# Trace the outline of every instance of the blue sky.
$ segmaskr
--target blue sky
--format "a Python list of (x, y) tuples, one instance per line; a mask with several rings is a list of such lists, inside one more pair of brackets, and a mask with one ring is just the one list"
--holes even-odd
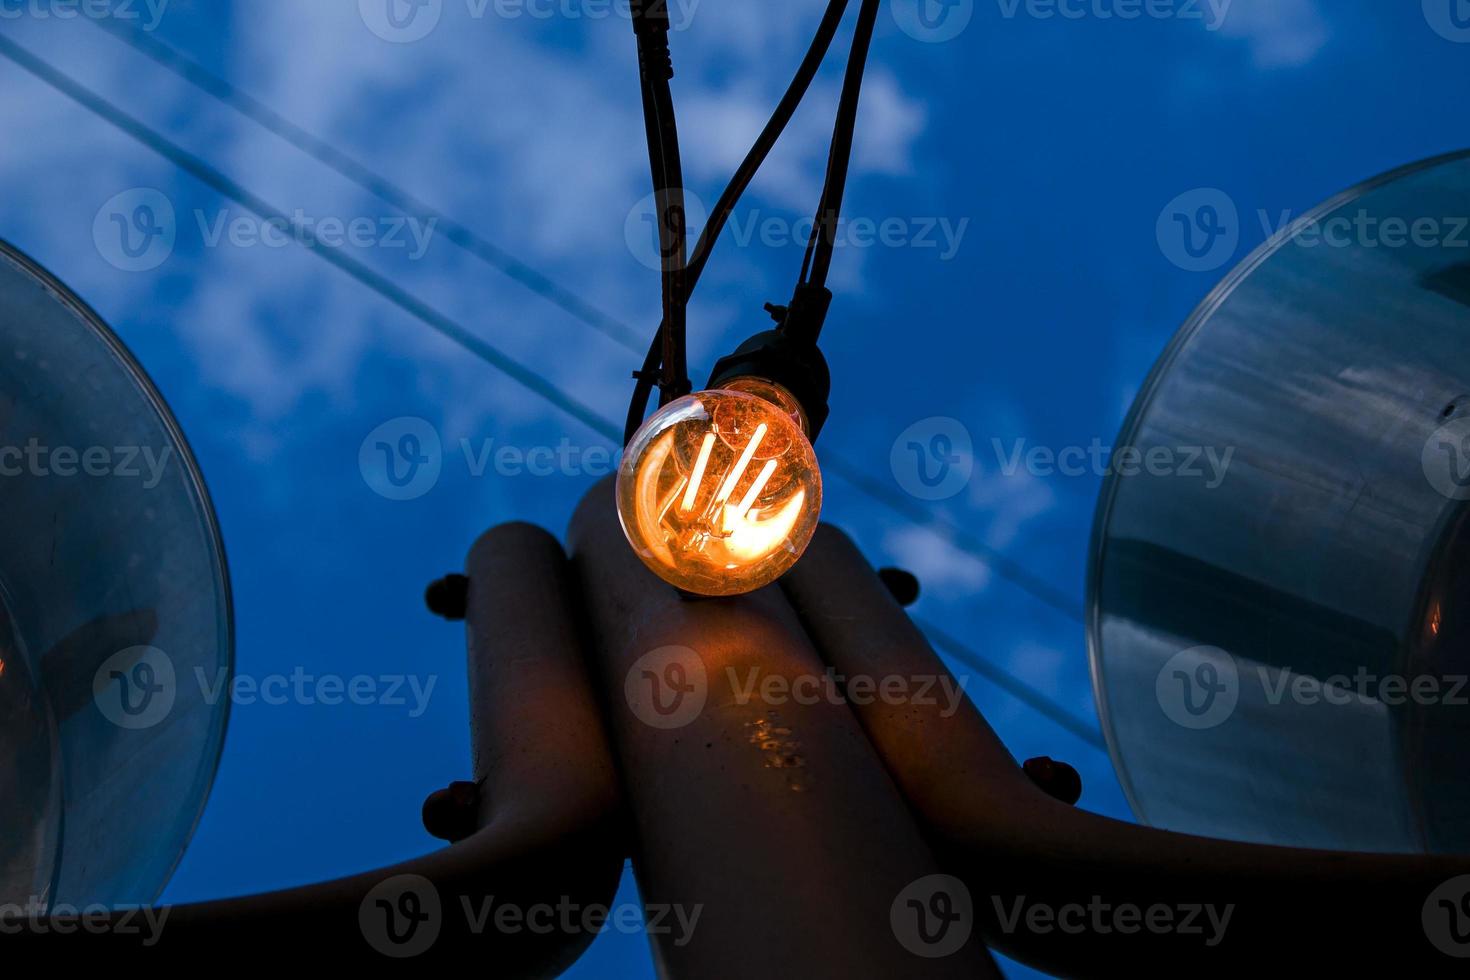
[[(916, 525), (832, 477), (826, 510), (875, 560), (913, 568), (927, 588), (917, 611), (1073, 713), (1094, 718), (1081, 626), (1014, 586), (952, 540), (955, 526), (1080, 602), (1098, 475), (1016, 471), (1005, 462), (1017, 449), (1110, 446), (1133, 394), (1172, 332), (1219, 277), (1284, 222), (1365, 177), (1466, 144), (1463, 104), (1470, 64), (1470, 16), (1462, 0), (1160, 0), (1153, 16), (1125, 17), (1129, 0), (928, 0), (931, 30), (896, 0), (874, 43), (848, 214), (891, 229), (885, 240), (850, 224), (833, 273), (837, 299), (824, 341), (836, 375), (832, 418), (819, 444), (902, 496), (914, 483), (891, 453), (902, 432), (953, 418), (971, 443), (971, 475), (947, 499), (918, 501), (932, 520)], [(422, 705), (237, 704), (209, 810), (166, 898), (187, 901), (279, 887), (384, 864), (432, 849), (417, 816), (424, 794), (469, 773), (462, 630), (429, 618), (419, 597), (486, 526), (521, 518), (561, 531), (610, 443), (296, 245), (260, 242), (249, 214), (8, 63), (0, 61), (0, 235), (41, 261), (102, 313), (150, 372), (188, 433), (215, 496), (234, 579), (241, 675), (412, 676), (428, 694)], [(443, 0), (435, 28), (411, 43), (386, 38), (372, 0), (176, 0), (132, 1), (139, 25), (643, 333), (657, 321), (658, 293), (638, 215), (648, 188), (629, 25), (590, 0), (529, 4)], [(0, 30), (285, 211), (372, 228), (345, 250), (610, 418), (622, 418), (634, 357), (620, 345), (460, 251), (429, 227), (418, 244), (381, 202), (82, 20), (52, 17), (30, 0), (0, 0)], [(697, 198), (712, 203), (789, 79), (825, 4), (684, 0), (674, 49), (687, 178)], [(841, 67), (837, 51), (721, 246), (690, 312), (691, 362), (704, 367), (764, 324), (763, 301), (787, 299), (802, 255), (792, 227), (815, 207)], [(1045, 753), (1074, 762), (1085, 776), (1084, 807), (1128, 816), (1106, 755), (977, 677), (969, 689), (1019, 759)], [(358, 451), (371, 431), (402, 418), (423, 418), (443, 446), (438, 481), (414, 500), (388, 500), (365, 478)], [(93, 228), (100, 213), (143, 188), (160, 193), (174, 213), (175, 244), (153, 267), (134, 271)], [(1169, 232), (1168, 214), (1209, 199), (1233, 206), (1217, 249), (1196, 261)], [(643, 937), (606, 935), (575, 975), (648, 975)], [(564, 447), (578, 465), (544, 477), (474, 463), (483, 449)]]

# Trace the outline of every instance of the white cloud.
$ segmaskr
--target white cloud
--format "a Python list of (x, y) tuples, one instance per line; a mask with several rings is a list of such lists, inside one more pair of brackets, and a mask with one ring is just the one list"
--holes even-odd
[[(961, 516), (951, 515), (953, 524), (975, 528), (984, 544), (998, 554), (1010, 554), (1028, 524), (1056, 507), (1056, 495), (1043, 481), (1020, 470), (1015, 475), (985, 474), (977, 469), (966, 498), (967, 508)], [(884, 534), (884, 549), (903, 567), (915, 573), (927, 589), (942, 598), (955, 598), (986, 592), (992, 581), (992, 570), (983, 559), (955, 544), (945, 527), (902, 524), (891, 527)]]
[(923, 104), (905, 95), (899, 82), (890, 72), (875, 68), (864, 82), (860, 123), (855, 139), (853, 165), (856, 171), (896, 176), (908, 176), (914, 172), (912, 153), (914, 145), (927, 128), (927, 115)]
[(1299, 67), (1311, 61), (1330, 39), (1330, 28), (1315, 0), (1235, 0), (1225, 17), (1219, 32), (1224, 36), (1249, 42), (1255, 65), (1262, 69)]
[[(224, 54), (198, 56), (251, 95), (476, 229), (635, 327), (654, 326), (658, 276), (633, 260), (624, 239), (624, 219), (649, 188), (630, 29), (617, 19), (554, 25), (577, 34), (575, 43), (546, 44), (546, 23), (501, 18), (469, 19), (463, 4), (447, 3), (441, 28), (419, 44), (391, 45), (372, 35), (357, 17), (357, 3), (258, 2), (237, 10)], [(91, 219), (104, 200), (129, 186), (158, 186), (177, 204), (181, 242), (166, 266), (154, 276), (122, 276), (92, 256), (57, 267), (82, 294), (104, 297), (104, 316), (116, 323), (143, 322), (176, 332), (202, 383), (246, 407), (237, 437), (249, 456), (264, 462), (290, 439), (281, 429), (308, 403), (349, 415), (357, 405), (366, 362), (391, 357), (411, 364), (416, 397), (443, 407), (447, 427), (469, 431), (566, 420), (559, 412), (299, 247), (199, 250), (193, 209), (247, 215), (69, 101), (26, 79), (37, 95), (0, 103), (7, 131), (29, 134), (0, 155), (0, 173), (18, 185), (37, 172), (56, 179), (31, 182), (13, 224), (53, 266), (89, 237)], [(288, 213), (349, 218), (392, 213), (389, 207), (99, 31), (28, 22), (19, 40)], [(692, 26), (674, 37), (687, 171), (700, 187), (720, 188), (789, 82), (816, 25), (816, 10), (780, 5), (758, 17), (742, 6), (700, 0)], [(621, 419), (633, 356), (440, 238), (420, 263), (373, 251), (353, 254), (608, 417)], [(815, 208), (847, 43), (839, 36), (827, 68), (751, 194), (753, 203), (803, 214)], [(854, 164), (859, 173), (906, 173), (924, 123), (920, 106), (880, 67), (870, 77)], [(761, 300), (770, 262), (755, 248), (741, 254), (727, 247), (699, 306), (702, 328), (691, 333), (691, 358), (708, 363), (722, 325), (743, 327)], [(165, 276), (172, 286), (163, 323), (156, 291)]]
[(986, 563), (954, 545), (945, 535), (944, 530), (905, 524), (891, 527), (884, 536), (883, 547), (900, 566), (917, 576), (925, 590), (942, 597), (951, 597), (977, 594), (986, 590), (991, 582), (991, 571)]
[[(1044, 480), (1022, 468), (1011, 474), (993, 472), (982, 474), (978, 469), (969, 489), (968, 500), (972, 510), (991, 516), (983, 539), (988, 546), (1004, 554), (1018, 538), (1027, 523), (1051, 511), (1057, 503), (1056, 493)], [(976, 451), (984, 452), (992, 447), (987, 446)]]
[[(649, 189), (630, 29), (618, 18), (571, 23), (581, 45), (553, 47), (538, 43), (540, 25), (527, 19), (471, 18), (458, 4), (447, 4), (440, 29), (419, 45), (385, 45), (356, 23), (355, 5), (260, 4), (245, 15), (238, 62), (249, 69), (241, 84), (290, 118), (341, 143), (437, 206), (457, 216), (626, 320), (652, 323), (656, 276), (630, 259), (623, 235), (627, 214)], [(816, 11), (781, 5), (757, 17), (740, 6), (700, 0), (689, 28), (674, 35), (681, 127), (688, 175), (712, 197), (738, 163), (786, 86), (815, 29)], [(614, 349), (598, 343), (547, 346), (502, 337), (500, 323), (509, 311), (524, 312), (524, 324), (565, 317), (507, 280), (455, 261), (451, 270), (479, 286), (458, 285), (436, 265), (412, 271), (421, 281), (432, 267), (443, 278), (442, 289), (407, 283), (429, 297), (478, 295), (494, 307), (495, 338), (562, 384), (582, 386), (588, 377), (616, 379), (615, 402), (625, 395), (625, 371), (607, 372)], [(839, 36), (824, 74), (751, 194), (799, 214), (814, 209), (824, 167), (846, 40)], [(912, 169), (912, 146), (924, 129), (923, 109), (881, 68), (870, 75), (855, 158), (857, 172), (903, 174)], [(221, 148), (225, 168), (268, 190), (274, 200), (338, 194), (298, 163), (282, 162), (282, 145), (245, 127)], [(374, 209), (378, 205), (351, 192), (332, 206)], [(280, 372), (287, 376), (321, 360), (310, 356)], [(238, 348), (239, 338), (222, 338), (224, 349)], [(253, 347), (262, 357), (274, 347), (268, 343)]]

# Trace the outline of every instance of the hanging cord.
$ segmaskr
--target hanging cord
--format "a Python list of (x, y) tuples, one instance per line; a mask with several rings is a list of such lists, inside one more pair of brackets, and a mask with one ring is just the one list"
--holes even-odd
[[(848, 0), (831, 0), (814, 39), (790, 86), (776, 107), (769, 121), (719, 199), (697, 243), (684, 275), (684, 303), (686, 308), (710, 258), (716, 243), (739, 201), (782, 134), (802, 101), (828, 52), (848, 6)], [(661, 358), (664, 347), (665, 325), (661, 325), (640, 371), (633, 373), (637, 383), (625, 424), (625, 444), (629, 442), (642, 424), (651, 392), (660, 375)]]
[(863, 0), (854, 36), (832, 141), (824, 190), (803, 264), (800, 284), (816, 287), (825, 287), (832, 262), (851, 158), (862, 85), (881, 0)]
[(662, 405), (690, 392), (685, 350), (687, 291), (685, 284), (687, 256), (687, 225), (682, 169), (675, 114), (670, 82), (674, 74), (670, 51), (667, 0), (631, 0), (632, 20), (638, 43), (642, 99), (660, 245), (663, 318), (661, 331), (662, 371), (659, 380)]

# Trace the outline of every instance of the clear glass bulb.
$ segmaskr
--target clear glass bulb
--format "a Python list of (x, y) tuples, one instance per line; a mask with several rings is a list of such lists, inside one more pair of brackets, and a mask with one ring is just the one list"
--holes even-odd
[(626, 449), (617, 479), (617, 507), (623, 530), (635, 552), (652, 571), (674, 586), (691, 593), (719, 596), (747, 593), (775, 581), (794, 564), (807, 547), (819, 522), (822, 492), (820, 472), (799, 405), (788, 391), (764, 379), (742, 378), (719, 389), (696, 393), (670, 403), (647, 421)]

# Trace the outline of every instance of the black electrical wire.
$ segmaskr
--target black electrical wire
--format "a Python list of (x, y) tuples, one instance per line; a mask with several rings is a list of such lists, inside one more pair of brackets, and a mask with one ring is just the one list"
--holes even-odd
[[(370, 167), (298, 125), (164, 41), (114, 18), (89, 18), (90, 22), (214, 99), (246, 117), (395, 209), (435, 220), (448, 241), (516, 281), (625, 348), (636, 352), (644, 349), (632, 328), (602, 310)], [(827, 55), (848, 5), (848, 0), (831, 0), (809, 49), (792, 82), (760, 135), (718, 200), (688, 260), (684, 275), (685, 304), (692, 297), (716, 244), (740, 200), (798, 108)], [(662, 361), (663, 329), (662, 322), (644, 361), (625, 427), (625, 444), (640, 425)]]
[[(308, 236), (297, 236), (304, 247), (388, 301), (610, 440), (616, 436), (612, 421), (557, 389), (555, 384), (472, 334), (469, 330), (366, 266)], [(289, 221), (284, 214), (231, 179), (29, 51), (0, 35), (0, 55), (225, 197), (268, 219)], [(940, 636), (935, 640), (952, 654), (1068, 730), (1080, 733), (1091, 730), (1090, 725), (1035, 690), (1023, 697), (1026, 686), (951, 637)], [(999, 553), (968, 536), (961, 543), (1026, 592), (1073, 619), (1081, 621), (1081, 612), (1067, 599), (1031, 575)], [(926, 516), (894, 507), (896, 496), (879, 492), (876, 484), (849, 466), (838, 473), (860, 490), (922, 527)], [(940, 515), (939, 522), (953, 532), (962, 530)]]
[[(130, 28), (108, 26), (110, 32), (205, 93), (234, 109), (400, 210), (410, 213), (416, 208), (439, 218), (410, 192), (362, 167), (341, 151), (299, 127), (157, 39)], [(929, 512), (913, 498), (896, 491), (831, 451), (824, 453), (824, 467), (902, 519), (921, 527), (938, 524), (961, 550), (971, 554), (1044, 605), (1079, 623), (1084, 621), (1081, 609), (1070, 597), (981, 540), (943, 513)], [(734, 207), (786, 125), (829, 48), (848, 0), (832, 0), (816, 38), (789, 91), (721, 198), (690, 259), (686, 287), (692, 292)], [(529, 266), (511, 277), (567, 311), (593, 329), (602, 329), (587, 312), (593, 309), (590, 303), (558, 286), (559, 295), (550, 295), (535, 284), (551, 281)], [(651, 373), (659, 368), (660, 334), (649, 351)], [(631, 326), (606, 316), (606, 321), (626, 337), (634, 336)], [(635, 417), (630, 417), (625, 442), (640, 423), (646, 394)], [(467, 229), (446, 214), (441, 223), (452, 228)], [(353, 172), (370, 179), (365, 185)], [(470, 252), (490, 262), (479, 250)], [(113, 25), (109, 19), (92, 23)], [(102, 110), (88, 106), (104, 118)], [(609, 431), (599, 424), (598, 432)]]
[[(764, 128), (717, 202), (692, 253), (684, 277), (686, 306), (698, 284), (718, 240), (739, 202), (799, 107), (828, 52), (848, 6), (848, 0), (831, 0), (811, 44), (790, 85)], [(628, 443), (641, 425), (659, 368), (665, 330), (662, 323), (640, 370), (634, 374), (637, 382), (625, 422), (624, 443)]]
[(831, 266), (850, 165), (862, 86), (881, 0), (863, 0), (855, 30), (832, 141), (825, 184), (800, 278), (801, 283), (819, 287), (825, 286)]
[(687, 258), (687, 219), (677, 124), (670, 82), (674, 74), (668, 39), (670, 27), (666, 0), (632, 0), (631, 13), (638, 49), (641, 92), (660, 245), (663, 319), (661, 331), (663, 362), (659, 382), (663, 405), (691, 391), (687, 370), (686, 337), (687, 294), (683, 283)]

